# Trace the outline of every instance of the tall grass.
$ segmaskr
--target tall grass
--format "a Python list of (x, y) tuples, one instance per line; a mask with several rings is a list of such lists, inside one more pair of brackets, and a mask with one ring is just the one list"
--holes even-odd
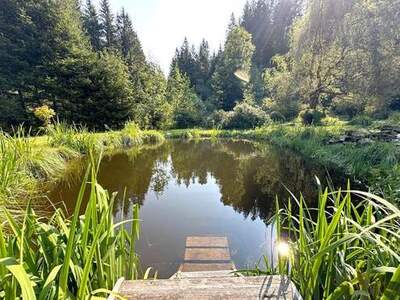
[[(71, 220), (65, 217), (62, 210), (57, 209), (51, 217), (45, 218), (36, 215), (31, 205), (27, 206), (23, 220), (16, 220), (8, 210), (3, 208), (7, 220), (5, 224), (0, 225), (0, 298), (9, 299), (15, 299), (22, 296), (23, 299), (86, 299), (107, 296), (119, 277), (135, 279), (139, 276), (138, 258), (135, 253), (135, 242), (139, 235), (138, 206), (133, 205), (131, 209), (131, 219), (114, 224), (113, 212), (116, 194), (110, 194), (97, 183), (96, 177), (98, 164), (91, 154), (90, 165), (87, 171), (78, 196), (74, 213)], [(85, 193), (89, 198), (84, 215), (79, 215)], [(125, 228), (130, 223), (130, 231)]]
[[(269, 275), (272, 268), (276, 273), (288, 275), (297, 286), (304, 299), (400, 299), (400, 210), (393, 204), (377, 196), (364, 192), (350, 191), (330, 193), (326, 190), (320, 193), (318, 209), (314, 210), (307, 207), (306, 202), (302, 197), (298, 200), (293, 196), (293, 201), (297, 207), (293, 207), (290, 201), (287, 207), (281, 208), (277, 203), (277, 212), (273, 220), (277, 228), (277, 236), (281, 237), (284, 232), (289, 238), (288, 242), (290, 249), (288, 255), (279, 255), (279, 262), (276, 266), (268, 265), (267, 271)], [(352, 200), (352, 196), (357, 198), (356, 205)], [(253, 273), (259, 274), (263, 271), (257, 270)]]

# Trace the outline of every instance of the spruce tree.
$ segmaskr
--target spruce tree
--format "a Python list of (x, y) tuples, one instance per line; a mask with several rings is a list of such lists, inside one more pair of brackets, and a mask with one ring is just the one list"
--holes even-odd
[(74, 0), (57, 1), (57, 10), (59, 18), (55, 31), (54, 45), (56, 45), (57, 57), (49, 66), (52, 75), (50, 85), (54, 101), (54, 105), (58, 113), (59, 118), (72, 122), (85, 124), (90, 128), (103, 129), (107, 126), (117, 128), (123, 125), (132, 115), (132, 90), (127, 69), (123, 61), (112, 53), (105, 52), (99, 56), (91, 49), (89, 40), (83, 32), (78, 13), (74, 8)]
[(200, 96), (202, 100), (206, 100), (210, 97), (212, 92), (210, 78), (210, 54), (209, 45), (207, 41), (203, 39), (200, 45), (199, 52), (197, 56), (197, 67), (198, 73), (196, 82), (195, 87), (196, 93)]
[(114, 18), (109, 1), (107, 0), (101, 0), (100, 5), (100, 21), (102, 32), (103, 47), (107, 49), (117, 48), (116, 47), (116, 30), (114, 22)]
[(92, 2), (92, 0), (87, 0), (83, 15), (83, 24), (86, 31), (90, 39), (91, 44), (93, 48), (95, 51), (99, 51), (101, 48), (101, 30), (102, 28), (99, 21), (99, 17), (95, 7)]
[(227, 111), (232, 110), (236, 103), (243, 100), (245, 87), (242, 81), (234, 75), (239, 71), (247, 73), (250, 73), (252, 63), (252, 59), (255, 48), (252, 43), (251, 36), (245, 29), (239, 26), (235, 26), (229, 33), (225, 45), (222, 57), (216, 66), (216, 69), (212, 79), (214, 97), (217, 107)]
[(0, 93), (5, 99), (11, 101), (10, 106), (15, 107), (15, 111), (7, 109), (11, 115), (5, 115), (3, 111), (0, 114), (5, 123), (12, 123), (10, 125), (18, 121), (28, 122), (28, 112), (31, 107), (39, 105), (40, 101), (47, 98), (46, 89), (46, 82), (48, 78), (48, 70), (44, 67), (48, 61), (52, 59), (55, 55), (52, 45), (52, 40), (53, 30), (58, 16), (53, 2), (42, 0), (28, 0), (24, 1), (6, 0), (0, 0)]
[(179, 68), (175, 66), (168, 79), (167, 92), (167, 99), (172, 108), (173, 114), (173, 122), (174, 128), (187, 128), (200, 125), (203, 108), (200, 100), (194, 91), (190, 86), (190, 82), (187, 76), (181, 72)]
[(136, 32), (134, 31), (132, 22), (129, 16), (122, 7), (121, 11), (117, 17), (117, 40), (118, 48), (125, 59), (129, 64), (145, 64), (145, 56), (141, 44), (139, 40)]

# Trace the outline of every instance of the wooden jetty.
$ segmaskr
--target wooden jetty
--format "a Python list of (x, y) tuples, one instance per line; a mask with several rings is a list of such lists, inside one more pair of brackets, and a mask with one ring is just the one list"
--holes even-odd
[(187, 237), (185, 250), (184, 261), (179, 270), (179, 272), (188, 272), (211, 271), (219, 271), (223, 270), (232, 271), (236, 269), (231, 259), (228, 241), (227, 237), (203, 236), (193, 236), (191, 237)]
[[(139, 299), (260, 299), (291, 299), (300, 300), (301, 298), (294, 285), (286, 276), (262, 276), (248, 277), (240, 276), (234, 273), (235, 267), (231, 259), (228, 240), (226, 237), (208, 236), (193, 236), (187, 237), (184, 258), (178, 272), (169, 279), (159, 280), (145, 280), (131, 281), (120, 279), (114, 288), (114, 292), (128, 300)], [(108, 299), (117, 299), (111, 295)]]

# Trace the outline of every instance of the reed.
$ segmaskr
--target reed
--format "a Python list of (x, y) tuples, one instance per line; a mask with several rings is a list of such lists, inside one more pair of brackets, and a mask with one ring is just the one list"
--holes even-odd
[[(255, 275), (268, 274), (278, 274), (287, 275), (295, 283), (305, 300), (318, 299), (399, 299), (400, 293), (400, 256), (399, 252), (400, 244), (400, 211), (396, 206), (381, 198), (367, 192), (351, 191), (339, 191), (330, 193), (326, 190), (320, 192), (318, 209), (310, 209), (302, 197), (298, 199), (293, 196), (286, 207), (280, 207), (277, 200), (277, 212), (271, 221), (275, 224), (278, 238), (277, 245), (288, 244), (288, 250), (283, 253), (278, 251), (279, 262), (274, 264), (266, 260), (267, 268), (241, 271), (245, 274)], [(288, 236), (287, 240), (283, 241), (282, 236)], [(357, 197), (356, 202), (351, 198)]]
[[(62, 210), (56, 209), (52, 215), (46, 218), (38, 216), (30, 204), (27, 207), (23, 219), (16, 219), (5, 207), (3, 210), (7, 220), (4, 224), (0, 225), (0, 297), (6, 299), (15, 299), (22, 296), (23, 299), (87, 299), (92, 298), (101, 299), (110, 294), (113, 286), (119, 278), (136, 279), (140, 274), (138, 258), (134, 251), (135, 243), (139, 236), (138, 205), (132, 205), (130, 219), (114, 223), (113, 214), (116, 194), (110, 194), (99, 185), (96, 178), (99, 163), (91, 150), (89, 165), (77, 199), (74, 213), (71, 219), (66, 218)], [(78, 215), (84, 202), (84, 197), (89, 197), (84, 215)]]

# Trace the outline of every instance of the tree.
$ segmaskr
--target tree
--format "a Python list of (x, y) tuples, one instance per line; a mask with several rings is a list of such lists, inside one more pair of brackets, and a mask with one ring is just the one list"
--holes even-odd
[(100, 5), (100, 22), (102, 30), (102, 37), (103, 47), (109, 49), (116, 48), (116, 35), (115, 37), (116, 30), (114, 22), (114, 17), (112, 13), (110, 5), (108, 0), (101, 0)]
[(284, 54), (288, 52), (289, 48), (289, 33), (292, 25), (296, 17), (300, 14), (303, 0), (254, 0), (245, 4), (241, 20), (241, 24), (248, 32), (252, 34), (252, 40), (256, 48), (254, 58), (254, 62), (259, 69), (263, 70), (266, 66), (270, 66), (272, 57), (278, 54)]
[(166, 93), (167, 83), (164, 75), (159, 66), (153, 63), (147, 63), (144, 67), (142, 71), (138, 73), (138, 77), (137, 88), (135, 88), (134, 103), (134, 115), (133, 120), (143, 128), (147, 128), (164, 129), (170, 127), (172, 124), (171, 107), (166, 98)]
[(168, 79), (167, 94), (167, 99), (170, 104), (172, 108), (173, 114), (173, 123), (175, 128), (189, 128), (200, 124), (202, 115), (201, 116), (202, 107), (201, 103), (196, 94), (190, 86), (190, 82), (186, 75), (183, 74), (177, 66), (172, 70)]
[(234, 75), (239, 70), (243, 72), (249, 73), (251, 68), (251, 61), (255, 49), (252, 43), (250, 34), (242, 27), (236, 25), (229, 33), (225, 45), (221, 61), (219, 61), (212, 79), (213, 89), (217, 107), (228, 111), (233, 109), (235, 103), (242, 100), (244, 95), (244, 83)]
[(122, 7), (121, 13), (117, 15), (117, 34), (116, 36), (118, 44), (118, 48), (122, 54), (122, 56), (130, 62), (144, 63), (145, 59), (145, 56), (140, 42), (136, 33), (133, 28), (132, 22), (129, 16)]
[(102, 27), (99, 21), (99, 17), (97, 13), (96, 9), (91, 0), (87, 0), (83, 15), (83, 24), (86, 31), (89, 37), (92, 46), (95, 51), (100, 51), (101, 47), (101, 33)]
[(39, 103), (41, 99), (47, 97), (44, 90), (48, 71), (44, 66), (54, 58), (55, 54), (52, 48), (53, 29), (57, 20), (56, 5), (52, 2), (41, 0), (36, 1), (30, 0), (23, 1), (5, 0), (1, 0), (0, 21), (0, 94), (4, 98), (17, 103), (17, 105), (11, 105), (16, 108), (14, 116), (1, 116), (11, 121), (27, 121), (29, 108)]
[(174, 72), (175, 66), (177, 66), (181, 72), (185, 74), (189, 78), (191, 86), (195, 86), (197, 78), (199, 72), (198, 67), (196, 60), (197, 60), (197, 55), (194, 46), (191, 46), (187, 38), (185, 38), (183, 43), (179, 50), (177, 48), (175, 57), (173, 60), (173, 65), (171, 65), (171, 72)]

